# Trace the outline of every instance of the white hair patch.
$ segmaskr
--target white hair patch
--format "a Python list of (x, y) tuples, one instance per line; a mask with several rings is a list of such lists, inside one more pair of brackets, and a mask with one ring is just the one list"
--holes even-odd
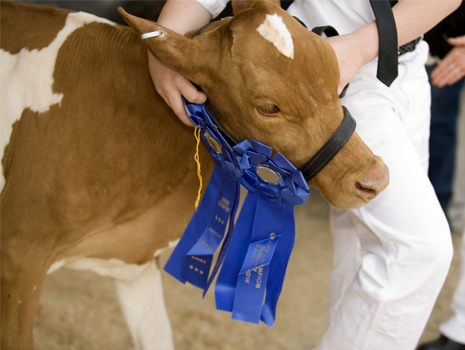
[(281, 17), (276, 14), (272, 15), (267, 14), (266, 18), (264, 23), (260, 25), (257, 29), (260, 35), (270, 42), (284, 55), (292, 59), (294, 58), (294, 49), (292, 37), (289, 31), (283, 21)]
[[(16, 55), (0, 49), (0, 85), (2, 89), (0, 96), (0, 113), (1, 117), (0, 142), (0, 154), (3, 154), (5, 146), (8, 144), (14, 122), (20, 119), (24, 109), (28, 108), (35, 112), (43, 113), (49, 110), (52, 105), (60, 104), (63, 98), (63, 93), (54, 92), (52, 88), (54, 81), (53, 75), (58, 52), (65, 41), (76, 29), (93, 22), (100, 22), (115, 26), (114, 23), (87, 13), (69, 13), (65, 25), (50, 45), (40, 50), (34, 49), (30, 51), (25, 47)], [(5, 180), (3, 176), (0, 176), (0, 191), (3, 187)]]

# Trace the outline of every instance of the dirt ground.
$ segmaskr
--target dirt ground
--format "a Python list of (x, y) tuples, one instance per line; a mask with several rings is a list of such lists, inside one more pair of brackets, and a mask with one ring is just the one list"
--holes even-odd
[[(279, 350), (283, 349), (310, 350), (318, 344), (325, 331), (327, 298), (327, 287), (332, 257), (332, 246), (328, 222), (329, 205), (315, 189), (306, 204), (296, 208), (297, 237), (277, 312), (277, 321), (271, 329), (262, 324), (258, 326), (230, 320), (230, 314), (215, 310), (213, 293), (209, 293), (202, 302), (201, 291), (189, 285), (183, 286), (165, 273), (163, 279), (167, 308), (172, 324), (176, 350), (229, 350), (236, 349)], [(119, 307), (111, 279), (101, 277), (89, 272), (62, 269), (47, 277), (41, 298), (34, 330), (36, 350), (127, 350), (134, 349)], [(438, 337), (438, 324), (451, 316), (449, 305), (458, 276), (458, 249), (460, 236), (453, 234), (455, 254), (450, 272), (421, 340), (429, 340)], [(163, 265), (172, 250), (164, 253), (161, 260)]]

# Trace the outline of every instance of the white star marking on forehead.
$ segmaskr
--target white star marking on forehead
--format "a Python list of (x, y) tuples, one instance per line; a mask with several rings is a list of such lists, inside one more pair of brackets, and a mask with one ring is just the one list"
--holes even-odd
[(276, 14), (272, 15), (267, 14), (264, 23), (260, 25), (257, 29), (260, 35), (270, 42), (284, 55), (292, 59), (294, 58), (294, 49), (292, 37), (289, 31), (283, 21), (281, 17)]

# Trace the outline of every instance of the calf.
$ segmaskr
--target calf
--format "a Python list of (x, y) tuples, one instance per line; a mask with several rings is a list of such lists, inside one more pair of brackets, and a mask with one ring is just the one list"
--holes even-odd
[[(3, 349), (33, 349), (32, 329), (41, 289), (46, 275), (63, 266), (92, 270), (99, 274), (114, 277), (123, 312), (137, 348), (172, 349), (171, 331), (164, 307), (160, 275), (154, 259), (162, 250), (176, 243), (193, 214), (198, 182), (193, 156), (195, 149), (193, 130), (180, 122), (154, 89), (147, 66), (147, 45), (157, 58), (181, 72), (203, 89), (225, 128), (238, 140), (255, 139), (269, 145), (299, 167), (314, 155), (341, 123), (343, 112), (337, 93), (338, 69), (336, 56), (325, 40), (311, 33), (279, 7), (277, 1), (237, 2), (233, 5), (237, 16), (214, 23), (193, 39), (179, 35), (157, 24), (122, 13), (134, 30), (88, 14), (71, 12), (52, 7), (1, 1), (1, 136), (3, 179), (1, 197), (1, 344)], [(331, 204), (340, 208), (356, 208), (368, 202), (388, 184), (387, 168), (354, 133), (339, 153), (309, 184), (320, 189)], [(214, 165), (205, 148), (200, 148), (203, 178), (208, 180)], [(141, 42), (139, 34), (161, 29), (163, 35)], [(276, 37), (268, 37), (262, 26), (276, 30)]]

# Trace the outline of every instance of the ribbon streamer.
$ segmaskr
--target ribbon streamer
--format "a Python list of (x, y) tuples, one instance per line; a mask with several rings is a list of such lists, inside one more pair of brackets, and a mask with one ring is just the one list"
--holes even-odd
[(235, 179), (222, 172), (221, 177), (221, 185), (219, 189), (219, 195), (217, 203), (209, 224), (202, 235), (191, 249), (186, 255), (183, 270), (182, 277), (187, 280), (192, 284), (200, 288), (205, 289), (214, 254), (223, 240), (226, 226), (230, 218), (232, 207), (235, 203), (236, 186), (240, 186)]
[(200, 238), (207, 228), (211, 220), (215, 206), (219, 199), (219, 193), (217, 189), (221, 186), (221, 171), (216, 171), (214, 170), (198, 208), (194, 214), (179, 242), (165, 265), (164, 270), (182, 283), (191, 282), (190, 280), (183, 277), (183, 268), (185, 260), (185, 257)]
[[(281, 292), (288, 261), (295, 241), (294, 206), (306, 202), (310, 192), (305, 180), (300, 172), (278, 152), (272, 159), (270, 147), (256, 141), (252, 144), (246, 140), (233, 148), (241, 155), (241, 166), (244, 174), (241, 182), (249, 191), (237, 222), (235, 234), (218, 277), (215, 289), (216, 308), (220, 310), (232, 312), (232, 319), (258, 324), (260, 319), (269, 326), (274, 325), (276, 306)], [(268, 174), (267, 179), (263, 176)]]
[(203, 289), (205, 294), (218, 268), (214, 268), (214, 272), (208, 280), (214, 254), (223, 240), (228, 222), (230, 231), (234, 231), (234, 217), (238, 204), (238, 190), (242, 173), (239, 161), (233, 150), (216, 129), (202, 105), (192, 105), (185, 107), (191, 119), (200, 129), (200, 135), (215, 163), (211, 178), (199, 206), (187, 228), (165, 266), (164, 270), (183, 283), (188, 282), (195, 286)]
[(236, 320), (241, 320), (258, 324), (260, 319), (262, 307), (269, 275), (269, 266), (273, 258), (276, 247), (281, 237), (281, 231), (285, 207), (275, 203), (266, 200), (262, 200), (259, 195), (253, 225), (251, 241), (248, 247), (247, 254), (239, 274), (237, 284), (233, 310), (232, 314), (232, 318)]

